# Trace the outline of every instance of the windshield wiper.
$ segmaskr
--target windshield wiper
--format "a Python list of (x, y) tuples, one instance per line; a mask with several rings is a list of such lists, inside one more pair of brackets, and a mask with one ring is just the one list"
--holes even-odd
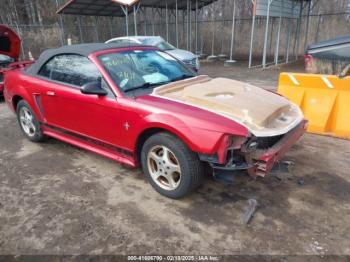
[(125, 92), (129, 92), (138, 89), (147, 89), (153, 87), (155, 87), (161, 85), (168, 84), (168, 83), (177, 81), (182, 80), (189, 78), (191, 78), (195, 76), (191, 75), (184, 74), (180, 76), (171, 80), (172, 81), (167, 81), (156, 83), (146, 82), (143, 84), (139, 86), (129, 88), (126, 90), (123, 91)]
[(148, 88), (157, 86), (169, 83), (169, 81), (165, 81), (163, 82), (155, 83), (147, 82), (139, 86), (133, 87), (126, 90), (123, 92), (127, 92), (132, 91), (138, 89), (146, 89)]

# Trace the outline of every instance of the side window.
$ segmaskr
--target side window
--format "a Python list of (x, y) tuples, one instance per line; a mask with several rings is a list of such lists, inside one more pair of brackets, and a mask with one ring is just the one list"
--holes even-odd
[(95, 81), (101, 81), (101, 75), (96, 66), (87, 58), (82, 56), (76, 55), (63, 55), (55, 57), (55, 64), (51, 75), (51, 79), (61, 82), (80, 87), (87, 83)]
[(53, 80), (71, 85), (77, 88), (79, 88), (88, 83), (96, 81), (101, 82), (101, 87), (108, 92), (109, 96), (114, 96), (107, 84), (102, 77), (102, 76), (95, 64), (87, 58), (83, 56), (77, 55), (68, 55), (58, 55), (53, 58), (43, 66), (39, 72), (39, 75), (49, 78)]
[(123, 43), (122, 42), (123, 40), (114, 40), (108, 43), (117, 44)]
[(102, 76), (97, 68), (88, 58), (78, 55), (60, 55), (53, 58), (47, 63), (45, 64), (39, 72), (39, 75), (47, 77), (53, 80), (75, 86), (80, 87), (89, 82), (97, 81), (101, 81)]
[(133, 41), (128, 39), (118, 39), (116, 40), (115, 40), (109, 43), (120, 44), (130, 44), (130, 45), (136, 42)]
[(47, 78), (51, 78), (51, 73), (55, 62), (55, 58), (52, 59), (43, 66), (40, 70), (38, 74), (41, 76), (43, 76)]

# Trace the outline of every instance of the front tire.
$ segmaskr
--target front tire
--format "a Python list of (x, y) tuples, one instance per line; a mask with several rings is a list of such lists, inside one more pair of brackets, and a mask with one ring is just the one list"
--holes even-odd
[(44, 141), (46, 137), (45, 136), (42, 132), (39, 122), (36, 117), (31, 108), (27, 102), (23, 100), (21, 100), (18, 104), (16, 109), (17, 113), (17, 118), (22, 131), (24, 134), (30, 141), (35, 142), (40, 142)]
[(177, 199), (184, 197), (193, 191), (201, 185), (203, 178), (203, 169), (202, 164), (199, 160), (197, 155), (193, 152), (178, 138), (168, 133), (159, 133), (150, 137), (143, 146), (141, 153), (141, 159), (143, 171), (147, 179), (156, 191), (165, 196), (170, 198)]

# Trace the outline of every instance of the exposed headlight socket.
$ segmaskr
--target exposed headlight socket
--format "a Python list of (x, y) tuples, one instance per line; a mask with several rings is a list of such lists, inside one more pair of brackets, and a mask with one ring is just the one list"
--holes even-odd
[(242, 147), (242, 152), (249, 153), (254, 151), (257, 150), (259, 144), (255, 137), (253, 137), (247, 141)]

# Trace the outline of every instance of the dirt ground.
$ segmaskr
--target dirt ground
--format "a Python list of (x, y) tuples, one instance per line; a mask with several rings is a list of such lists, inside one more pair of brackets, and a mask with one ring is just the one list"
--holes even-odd
[[(4, 102), (0, 102), (0, 254), (67, 254), (178, 254), (185, 255), (202, 254), (221, 255), (225, 254), (246, 255), (350, 255), (350, 141), (309, 134), (305, 135), (287, 154), (285, 159), (296, 163), (291, 172), (276, 172), (270, 176), (254, 181), (245, 176), (238, 177), (234, 185), (224, 185), (209, 178), (197, 192), (184, 199), (175, 201), (163, 197), (156, 193), (146, 181), (139, 169), (133, 170), (107, 159), (52, 139), (43, 144), (35, 144), (27, 141), (21, 133), (15, 117), (7, 108)], [(280, 70), (300, 70), (300, 64), (288, 68), (263, 70), (259, 69), (249, 70), (241, 63), (232, 68), (225, 68), (220, 64), (204, 64), (201, 73), (213, 76), (224, 76), (247, 81), (265, 88), (275, 89)], [(249, 225), (242, 224), (242, 215), (246, 209), (248, 198), (258, 200), (259, 207)]]

